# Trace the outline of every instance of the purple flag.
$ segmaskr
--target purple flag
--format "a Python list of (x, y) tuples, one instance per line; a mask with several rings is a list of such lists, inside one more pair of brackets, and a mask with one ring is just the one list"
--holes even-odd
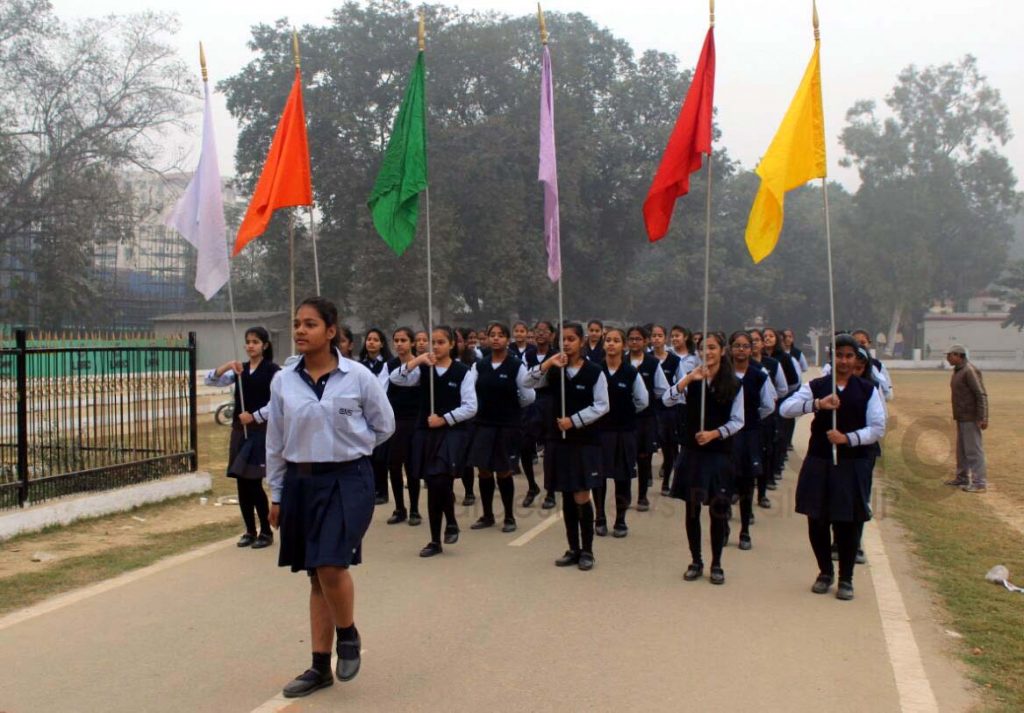
[(548, 259), (548, 277), (553, 282), (559, 281), (561, 274), (560, 234), (555, 136), (554, 125), (554, 106), (551, 58), (546, 44), (543, 49), (541, 86), (540, 121), (540, 155), (538, 177), (544, 188), (544, 230)]

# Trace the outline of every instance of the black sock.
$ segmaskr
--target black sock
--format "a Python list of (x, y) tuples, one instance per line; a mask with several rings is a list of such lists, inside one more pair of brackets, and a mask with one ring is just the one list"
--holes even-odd
[(404, 493), (404, 482), (402, 470), (402, 466), (400, 463), (389, 466), (389, 476), (395, 503), (395, 511), (401, 513), (407, 513), (405, 504)]
[(487, 476), (481, 475), (479, 481), (480, 499), (483, 510), (483, 517), (493, 521), (494, 517), (493, 505), (495, 489), (495, 479), (493, 475)]
[(740, 491), (741, 533), (745, 534), (749, 533), (750, 518), (753, 510), (753, 499), (752, 482), (742, 485)]
[(580, 552), (579, 519), (579, 512), (575, 503), (572, 498), (571, 494), (563, 494), (563, 517), (566, 530), (568, 544), (571, 551), (576, 552)]
[(455, 507), (456, 497), (453, 488), (453, 482), (448, 480), (448, 490), (446, 494), (446, 504), (444, 510), (444, 514), (446, 521), (446, 531), (455, 531), (459, 530), (455, 515)]
[(606, 522), (606, 502), (607, 486), (603, 485), (592, 490), (592, 496), (596, 512), (596, 521), (602, 523)]
[(442, 483), (438, 481), (432, 481), (427, 488), (427, 504), (429, 524), (431, 536), (431, 542), (440, 543), (441, 539), (441, 527), (445, 509), (445, 499), (447, 494)]
[(323, 675), (327, 675), (331, 674), (331, 652), (312, 652), (312, 669)]
[(649, 455), (641, 455), (638, 459), (638, 499), (642, 500), (647, 498), (648, 484), (652, 477), (652, 457)]
[(465, 490), (466, 497), (474, 496), (474, 477), (472, 468), (465, 468), (461, 477)]
[(857, 522), (832, 522), (833, 525), (839, 558), (838, 579), (845, 581), (852, 582), (856, 554), (859, 544), (859, 536), (861, 528)]
[(497, 480), (497, 487), (499, 491), (503, 507), (505, 512), (504, 516), (506, 520), (510, 521), (514, 520), (514, 507), (515, 487), (513, 478), (510, 476), (500, 477)]
[(593, 503), (589, 500), (585, 503), (577, 505), (579, 516), (582, 539), (582, 551), (590, 553), (593, 553), (594, 530), (594, 510)]
[(691, 561), (699, 565), (703, 563), (701, 551), (701, 532), (700, 517), (701, 507), (700, 503), (687, 503), (687, 511), (685, 523), (688, 543), (691, 553)]
[(535, 493), (539, 493), (540, 489), (536, 480), (533, 459), (536, 455), (536, 450), (529, 448), (525, 448), (520, 451), (520, 464), (524, 474), (528, 482), (528, 491)]
[(819, 569), (819, 574), (833, 576), (834, 570), (831, 555), (831, 539), (830, 524), (828, 520), (820, 520), (808, 518), (808, 535)]
[(728, 527), (728, 523), (724, 516), (717, 516), (712, 507), (709, 511), (711, 518), (709, 537), (712, 551), (712, 567), (721, 567), (721, 558), (725, 540), (726, 531)]
[[(359, 636), (356, 628), (354, 624), (344, 628), (336, 627), (336, 634), (338, 643), (358, 641)], [(339, 657), (346, 660), (351, 660), (359, 657), (359, 651), (354, 647), (347, 646), (342, 648), (340, 644), (337, 648)]]
[(631, 484), (629, 480), (615, 481), (616, 516), (615, 521), (616, 525), (625, 525), (625, 517), (631, 501)]

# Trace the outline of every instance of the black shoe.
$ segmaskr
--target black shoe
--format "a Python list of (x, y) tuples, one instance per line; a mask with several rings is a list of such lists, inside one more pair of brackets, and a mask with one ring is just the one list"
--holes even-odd
[(376, 495), (375, 500), (375, 505), (380, 505), (388, 503), (388, 497), (384, 495)]
[(725, 583), (725, 579), (724, 570), (720, 567), (716, 567), (712, 566), (710, 572), (710, 580), (712, 584), (718, 585), (722, 585)]
[(865, 554), (862, 549), (858, 548), (855, 559), (855, 563), (858, 565), (863, 565), (867, 564), (867, 559)]
[(454, 544), (458, 542), (460, 532), (458, 528), (449, 526), (445, 531), (443, 540), (444, 544)]
[(816, 594), (826, 594), (830, 589), (834, 581), (834, 576), (830, 574), (819, 574), (812, 586), (811, 591)]
[(740, 533), (738, 547), (741, 550), (747, 551), (752, 549), (752, 543), (749, 534)]
[(462, 506), (471, 506), (475, 504), (476, 500), (476, 495), (469, 493), (471, 494), (466, 494), (462, 502)]
[(773, 491), (777, 490), (777, 486), (776, 482), (772, 481), (771, 481), (766, 484), (766, 489), (769, 490)]
[(837, 588), (836, 597), (837, 599), (847, 601), (854, 599), (854, 589), (851, 581), (840, 580)]
[(608, 532), (607, 524), (604, 520), (600, 520), (595, 522), (594, 534), (601, 537), (607, 536)]
[(542, 509), (548, 510), (553, 508), (557, 505), (555, 499), (553, 495), (546, 495), (542, 503)]
[(581, 553), (570, 550), (567, 550), (561, 558), (555, 560), (555, 565), (559, 567), (565, 567), (579, 564), (581, 557)]
[(594, 568), (595, 563), (595, 559), (592, 553), (586, 552), (585, 551), (580, 553), (578, 561), (578, 569), (582, 571), (588, 571)]
[(391, 525), (398, 524), (407, 521), (407, 513), (403, 511), (399, 511), (395, 510), (392, 515), (386, 522), (386, 524)]
[(683, 576), (684, 581), (694, 581), (702, 577), (703, 573), (703, 565), (700, 563), (691, 563)]
[[(355, 678), (359, 671), (361, 662), (361, 639), (357, 636), (356, 640), (352, 641), (337, 641), (336, 650), (338, 654), (338, 659), (335, 672), (339, 681), (346, 682), (350, 681)], [(354, 658), (342, 658), (342, 652), (343, 648), (347, 653), (354, 651), (355, 655)]]
[(426, 558), (441, 554), (444, 551), (440, 543), (431, 542), (420, 550), (419, 557)]
[(329, 670), (325, 675), (313, 669), (309, 669), (290, 682), (283, 688), (282, 693), (285, 698), (290, 698), (303, 697), (317, 690), (333, 685), (333, 677)]
[(616, 538), (625, 538), (628, 534), (628, 526), (624, 523), (616, 523), (613, 528), (612, 535)]
[(252, 545), (252, 549), (262, 549), (270, 546), (274, 543), (274, 538), (272, 532), (262, 532), (256, 539), (256, 540)]
[(506, 518), (503, 523), (502, 532), (505, 533), (511, 533), (517, 531), (517, 524), (515, 519), (510, 518)]
[(495, 526), (495, 520), (493, 517), (481, 516), (476, 522), (471, 525), (471, 530), (477, 530), (489, 528)]
[(526, 508), (531, 507), (536, 498), (539, 493), (539, 491), (528, 490), (522, 502), (522, 507)]
[(418, 512), (413, 511), (409, 514), (408, 521), (409, 526), (419, 526), (422, 522), (422, 518)]
[(758, 506), (765, 509), (770, 509), (772, 506), (771, 501), (766, 497), (762, 497), (758, 499)]
[(251, 547), (255, 543), (257, 538), (255, 534), (245, 533), (238, 541), (236, 544), (237, 547)]
[(639, 499), (636, 508), (638, 512), (645, 512), (649, 511), (650, 507), (650, 501), (645, 497)]

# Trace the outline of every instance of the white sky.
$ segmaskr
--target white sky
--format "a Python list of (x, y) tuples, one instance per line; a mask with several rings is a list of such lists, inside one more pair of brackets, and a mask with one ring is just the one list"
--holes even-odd
[[(1019, 177), (1024, 169), (1024, 79), (1021, 74), (1024, 5), (996, 0), (821, 0), (823, 89), (830, 175), (853, 189), (857, 184), (856, 172), (837, 166), (842, 154), (836, 138), (845, 123), (845, 112), (857, 99), (870, 98), (882, 103), (901, 69), (912, 63), (922, 66), (951, 62), (970, 52), (978, 58), (981, 71), (1000, 92), (1010, 112), (1015, 138), (1003, 148)], [(718, 0), (716, 7), (716, 102), (724, 147), (750, 169), (765, 150), (797, 86), (813, 46), (809, 0)], [(185, 60), (198, 64), (197, 45), (203, 40), (213, 82), (233, 74), (253, 57), (246, 46), (252, 25), (287, 16), (293, 25), (321, 24), (340, 0), (307, 0), (295, 5), (269, 0), (152, 0), (144, 6), (133, 0), (51, 0), (59, 17), (66, 18), (135, 12), (144, 7), (177, 14), (183, 25), (175, 40)], [(604, 0), (545, 0), (546, 12), (582, 12), (630, 43), (637, 53), (650, 48), (675, 53), (685, 67), (695, 64), (707, 25), (708, 1)], [(237, 128), (221, 95), (214, 104), (222, 174), (233, 174)], [(536, 3), (487, 0), (449, 0), (464, 9), (492, 9), (511, 14), (535, 14)], [(181, 148), (197, 155), (198, 133), (182, 140)], [(558, 64), (572, 61), (571, 57), (554, 57), (557, 95)], [(552, 36), (558, 36), (557, 23), (548, 25)]]

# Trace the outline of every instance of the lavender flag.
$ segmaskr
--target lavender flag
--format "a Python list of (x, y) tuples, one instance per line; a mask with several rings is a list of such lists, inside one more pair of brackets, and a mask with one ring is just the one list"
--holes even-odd
[(559, 281), (561, 274), (560, 234), (557, 176), (556, 151), (554, 125), (554, 105), (551, 61), (547, 44), (543, 49), (541, 88), (540, 123), (540, 154), (538, 180), (544, 185), (544, 230), (548, 259), (548, 277), (553, 282)]

